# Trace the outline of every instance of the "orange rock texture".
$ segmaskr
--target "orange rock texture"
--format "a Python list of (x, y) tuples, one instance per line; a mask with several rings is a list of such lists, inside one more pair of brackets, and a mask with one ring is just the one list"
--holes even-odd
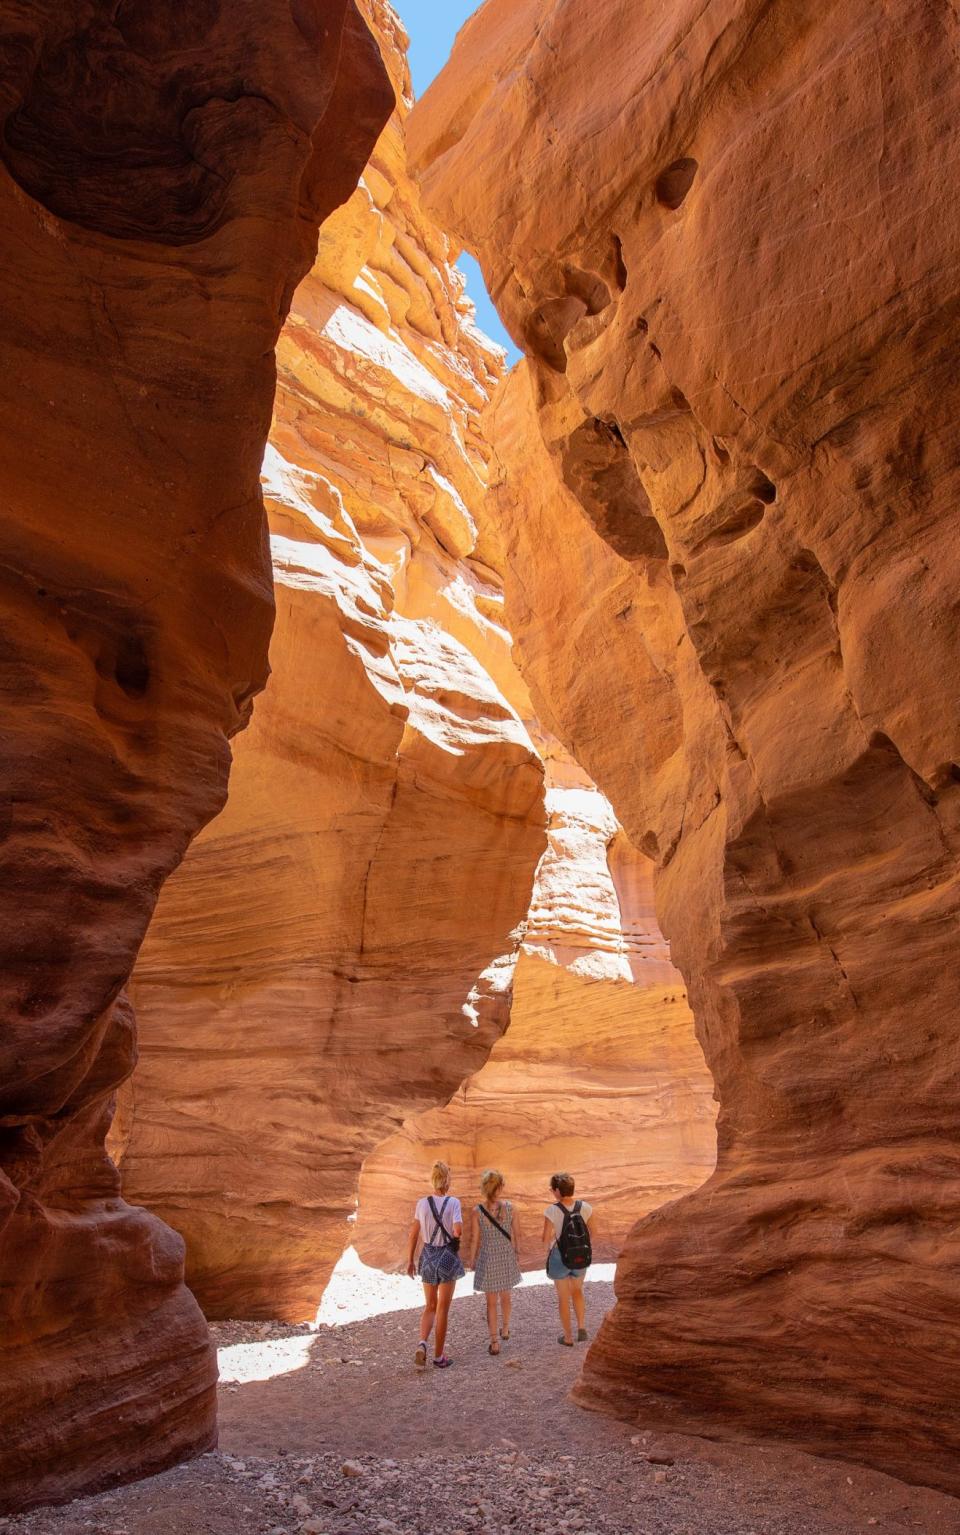
[(485, 1059), (509, 1017), (509, 982), (545, 834), (544, 768), (517, 707), (529, 709), (502, 621), (503, 591), (477, 540), (489, 464), (479, 420), (503, 360), (476, 331), (444, 238), (424, 216), (406, 172), (403, 120), (409, 88), (401, 32), (388, 5), (370, 9), (401, 99), (352, 199), (323, 227), (317, 263), (298, 291), (278, 350), (279, 390), (264, 475), (277, 596), (271, 682), (238, 749), (227, 810), (200, 839), (164, 893), (136, 971), (134, 993), (142, 1027), (142, 1063), (122, 1102), (115, 1140), (126, 1195), (163, 1215), (187, 1240), (187, 1278), (208, 1315), (313, 1319), (330, 1270), (349, 1241), (361, 1161), (407, 1115), (444, 1101)]
[(482, 1069), (462, 1084), (447, 1106), (413, 1117), (366, 1159), (361, 1179), (356, 1244), (363, 1261), (388, 1269), (402, 1266), (411, 1208), (428, 1183), (429, 1169), (438, 1156), (451, 1164), (454, 1191), (472, 1206), (479, 1198), (479, 1176), (490, 1166), (503, 1171), (520, 1218), (522, 1264), (532, 1268), (543, 1262), (541, 1211), (551, 1197), (548, 1176), (560, 1168), (574, 1171), (580, 1192), (595, 1203), (594, 1250), (598, 1261), (615, 1261), (634, 1222), (650, 1210), (699, 1186), (714, 1168), (716, 1135), (712, 1086), (694, 1030), (682, 980), (673, 967), (653, 912), (652, 865), (628, 843), (604, 798), (569, 759), (551, 749), (548, 759), (549, 846), (541, 863), (513, 980), (510, 1025)]
[(26, 6), (3, 0), (0, 183), (6, 250), (0, 274), (2, 543), (4, 729), (0, 906), (4, 1024), (0, 1055), (0, 1509), (8, 1510), (148, 1471), (213, 1442), (215, 1365), (201, 1313), (183, 1285), (183, 1241), (151, 1215), (125, 1204), (103, 1144), (114, 1090), (134, 1066), (134, 1017), (123, 990), (162, 882), (224, 799), (230, 756), (227, 739), (242, 727), (264, 678), (273, 607), (258, 478), (274, 387), (273, 345), (293, 288), (312, 260), (318, 222), (351, 192), (393, 100), (372, 38), (351, 2), (241, 6), (42, 1)]
[(632, 1236), (618, 1276), (618, 1305), (588, 1357), (580, 1399), (626, 1416), (710, 1434), (773, 1436), (959, 1490), (953, 1360), (958, 1348), (957, 947), (960, 765), (957, 695), (956, 221), (936, 189), (957, 152), (956, 11), (911, 0), (878, 6), (863, 0), (681, 0), (668, 7), (603, 0), (489, 0), (464, 29), (450, 65), (414, 114), (409, 135), (429, 208), (481, 257), (491, 291), (528, 359), (495, 407), (511, 626), (539, 712), (609, 797), (632, 842), (657, 860), (657, 911), (685, 979), (720, 1100), (718, 1171), (701, 1191), (650, 1216)]

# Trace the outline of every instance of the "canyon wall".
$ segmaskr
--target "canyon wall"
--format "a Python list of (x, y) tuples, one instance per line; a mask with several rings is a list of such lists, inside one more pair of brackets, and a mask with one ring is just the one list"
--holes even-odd
[(454, 1190), (471, 1206), (480, 1198), (479, 1178), (487, 1167), (499, 1167), (518, 1214), (522, 1265), (534, 1268), (543, 1263), (542, 1215), (552, 1171), (572, 1170), (581, 1194), (595, 1203), (594, 1254), (598, 1261), (615, 1261), (632, 1226), (642, 1214), (699, 1186), (714, 1168), (716, 1135), (712, 1086), (695, 1033), (683, 983), (672, 964), (653, 912), (652, 864), (627, 841), (603, 796), (554, 743), (541, 742), (547, 755), (549, 843), (538, 873), (513, 982), (509, 1027), (480, 1070), (464, 1082), (448, 1104), (411, 1118), (366, 1159), (360, 1183), (356, 1246), (363, 1261), (389, 1270), (402, 1266), (413, 1203), (429, 1185), (429, 1170), (437, 1156), (451, 1164)]
[(201, 1313), (183, 1285), (183, 1241), (151, 1215), (125, 1204), (103, 1144), (114, 1090), (135, 1064), (136, 1024), (123, 989), (160, 888), (199, 827), (223, 805), (233, 736), (264, 680), (273, 606), (258, 476), (274, 390), (273, 346), (293, 288), (312, 260), (318, 222), (351, 192), (393, 100), (373, 40), (352, 4), (337, 0), (298, 9), (266, 0), (257, 17), (211, 4), (37, 4), (1, 3), (0, 196), (6, 251), (0, 274), (3, 676), (6, 705), (0, 798), (3, 1037), (0, 1046), (0, 1511), (152, 1470), (213, 1443), (215, 1364)]
[(507, 1022), (517, 939), (545, 838), (543, 767), (519, 711), (530, 711), (503, 626), (501, 583), (486, 563), (477, 527), (489, 469), (479, 416), (502, 369), (502, 355), (476, 332), (445, 239), (423, 214), (406, 172), (403, 122), (410, 96), (401, 33), (388, 5), (369, 8), (401, 101), (351, 199), (323, 228), (316, 265), (298, 291), (278, 349), (279, 383), (264, 477), (277, 598), (271, 682), (237, 751), (229, 803), (166, 887), (134, 976), (143, 1047), (138, 1072), (122, 1097), (113, 1143), (127, 1196), (161, 1214), (187, 1239), (187, 1279), (209, 1316), (313, 1318), (330, 1270), (349, 1241), (361, 1161), (408, 1114), (444, 1101), (484, 1060)]
[(960, 1345), (956, 1301), (958, 1221), (956, 962), (960, 825), (956, 571), (956, 222), (938, 187), (957, 157), (956, 10), (948, 6), (856, 0), (683, 0), (671, 7), (600, 0), (488, 0), (462, 32), (451, 62), (412, 117), (410, 139), (428, 205), (477, 255), (509, 329), (529, 355), (494, 407), (510, 628), (539, 713), (606, 793), (633, 844), (657, 860), (656, 908), (689, 991), (720, 1102), (718, 1171), (702, 1190), (649, 1216), (632, 1235), (617, 1278), (618, 1304), (588, 1356), (579, 1399), (646, 1422), (706, 1433), (778, 1438), (959, 1491), (953, 1360)]

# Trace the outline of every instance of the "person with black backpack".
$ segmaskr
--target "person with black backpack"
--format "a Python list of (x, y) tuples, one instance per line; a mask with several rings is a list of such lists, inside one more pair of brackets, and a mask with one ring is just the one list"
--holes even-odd
[(549, 1182), (555, 1201), (544, 1210), (543, 1241), (549, 1247), (545, 1271), (555, 1284), (562, 1332), (557, 1341), (564, 1346), (573, 1346), (571, 1307), (577, 1323), (577, 1342), (586, 1342), (584, 1279), (592, 1260), (592, 1248), (589, 1225), (594, 1209), (587, 1201), (574, 1200), (575, 1180), (569, 1173), (555, 1173)]
[[(444, 1352), (449, 1312), (457, 1280), (465, 1275), (465, 1269), (459, 1252), (463, 1226), (461, 1202), (449, 1193), (451, 1177), (449, 1165), (438, 1160), (433, 1166), (431, 1178), (434, 1193), (423, 1197), (417, 1203), (408, 1238), (407, 1273), (411, 1278), (418, 1274), (423, 1283), (425, 1304), (420, 1325), (420, 1339), (414, 1358), (418, 1370), (426, 1367), (429, 1336), (434, 1332), (434, 1367), (446, 1369), (453, 1363)], [(414, 1262), (418, 1241), (422, 1243), (418, 1265)]]

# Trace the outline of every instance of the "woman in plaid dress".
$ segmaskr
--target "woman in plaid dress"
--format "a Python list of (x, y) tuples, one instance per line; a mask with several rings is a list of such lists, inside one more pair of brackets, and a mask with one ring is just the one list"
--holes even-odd
[[(497, 1356), (500, 1352), (500, 1338), (509, 1339), (512, 1302), (512, 1289), (521, 1283), (522, 1277), (518, 1259), (519, 1225), (511, 1201), (501, 1199), (505, 1179), (497, 1170), (487, 1170), (480, 1180), (484, 1201), (473, 1209), (471, 1227), (473, 1262), (475, 1267), (474, 1290), (486, 1294), (487, 1321), (490, 1336), (489, 1353)], [(500, 1329), (498, 1337), (498, 1302), (500, 1309)]]

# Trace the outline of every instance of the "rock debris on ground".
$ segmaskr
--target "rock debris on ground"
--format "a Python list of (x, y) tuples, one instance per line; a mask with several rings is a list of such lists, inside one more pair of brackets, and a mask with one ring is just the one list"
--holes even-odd
[[(584, 1354), (557, 1346), (553, 1289), (541, 1285), (517, 1291), (513, 1334), (499, 1358), (488, 1356), (481, 1301), (467, 1295), (454, 1303), (449, 1350), (457, 1362), (449, 1372), (413, 1370), (417, 1311), (406, 1309), (313, 1329), (274, 1323), (222, 1323), (213, 1328), (223, 1362), (220, 1450), (155, 1478), (83, 1500), (0, 1522), (3, 1535), (401, 1535), (809, 1535), (904, 1535), (960, 1535), (960, 1502), (853, 1466), (775, 1448), (721, 1445), (614, 1422), (578, 1409), (566, 1399)], [(588, 1288), (591, 1332), (612, 1300), (612, 1285), (597, 1282)]]

